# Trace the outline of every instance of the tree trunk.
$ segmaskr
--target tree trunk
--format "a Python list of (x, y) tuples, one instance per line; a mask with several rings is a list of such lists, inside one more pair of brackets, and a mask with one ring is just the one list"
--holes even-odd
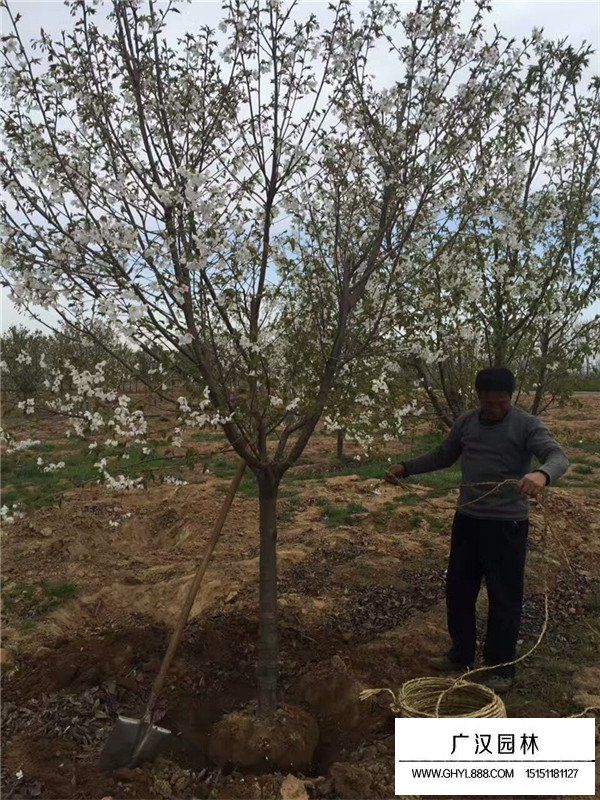
[(344, 457), (344, 447), (345, 431), (341, 429), (337, 431), (337, 458), (339, 462), (343, 461)]
[(530, 413), (537, 416), (540, 412), (540, 409), (544, 395), (544, 391), (546, 380), (546, 371), (545, 366), (542, 366), (539, 376), (538, 381), (530, 411)]
[(437, 416), (448, 429), (450, 429), (454, 421), (442, 406), (442, 405), (433, 388), (425, 370), (418, 362), (414, 362), (413, 365), (422, 381), (425, 390)]
[(257, 676), (258, 680), (258, 717), (263, 718), (276, 710), (278, 702), (279, 646), (278, 631), (277, 584), (277, 565), (276, 542), (277, 536), (276, 507), (279, 484), (269, 473), (261, 472), (258, 477), (260, 517), (259, 596), (259, 640)]
[(543, 387), (539, 384), (536, 389), (530, 412), (533, 415), (537, 416), (539, 413), (541, 404), (543, 397)]
[(497, 367), (502, 367), (506, 366), (506, 342), (503, 337), (503, 332), (496, 333), (494, 344), (494, 357), (492, 366)]

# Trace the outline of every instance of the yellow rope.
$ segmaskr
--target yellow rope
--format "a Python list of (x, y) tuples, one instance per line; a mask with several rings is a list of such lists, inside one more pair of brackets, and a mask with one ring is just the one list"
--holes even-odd
[[(457, 488), (485, 486), (492, 486), (490, 490), (472, 500), (461, 503), (440, 505), (432, 502), (429, 498), (421, 497), (421, 500), (437, 509), (444, 508), (451, 510), (457, 510), (472, 505), (493, 494), (503, 487), (509, 485), (517, 485), (520, 481), (516, 479), (506, 479), (500, 482), (493, 482), (489, 481), (470, 483), (460, 483)], [(393, 485), (400, 487), (408, 492), (410, 485), (402, 484), (398, 479), (394, 479)], [(389, 482), (384, 480), (383, 483)]]

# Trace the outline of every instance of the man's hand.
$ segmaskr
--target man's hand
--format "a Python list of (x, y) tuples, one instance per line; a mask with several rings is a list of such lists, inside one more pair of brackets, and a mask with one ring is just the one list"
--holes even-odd
[(407, 477), (406, 469), (403, 464), (400, 464), (390, 467), (385, 476), (386, 481), (393, 484), (397, 484), (400, 479)]
[(531, 472), (525, 475), (519, 482), (517, 486), (519, 492), (528, 496), (533, 497), (537, 496), (543, 488), (545, 488), (547, 484), (546, 476), (543, 472)]

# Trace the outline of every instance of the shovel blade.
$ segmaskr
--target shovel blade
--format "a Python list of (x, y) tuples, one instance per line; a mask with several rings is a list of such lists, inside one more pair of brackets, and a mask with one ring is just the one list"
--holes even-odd
[[(171, 733), (168, 729), (155, 725), (148, 726), (142, 720), (119, 715), (117, 720), (106, 741), (100, 755), (99, 765), (101, 770), (108, 772), (124, 767), (134, 767), (143, 762), (154, 758), (161, 744)], [(142, 745), (136, 753), (140, 742)]]

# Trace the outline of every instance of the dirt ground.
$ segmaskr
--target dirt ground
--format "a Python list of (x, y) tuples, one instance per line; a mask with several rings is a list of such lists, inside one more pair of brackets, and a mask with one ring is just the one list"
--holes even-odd
[[(360, 475), (326, 475), (326, 467), (335, 457), (335, 443), (321, 436), (311, 445), (300, 466), (284, 481), (279, 509), (279, 573), (281, 629), (281, 689), (285, 700), (307, 710), (317, 719), (320, 735), (312, 768), (304, 774), (250, 774), (217, 768), (208, 758), (208, 742), (213, 722), (254, 698), (257, 625), (258, 525), (256, 498), (248, 492), (236, 498), (159, 704), (159, 721), (175, 734), (156, 763), (106, 776), (97, 767), (98, 754), (118, 711), (135, 717), (141, 712), (186, 589), (203, 552), (228, 481), (198, 470), (194, 483), (183, 486), (160, 485), (123, 494), (98, 486), (65, 492), (60, 501), (14, 523), (5, 532), (2, 545), (3, 643), (3, 789), (5, 798), (243, 798), (297, 800), (307, 798), (393, 798), (393, 716), (383, 698), (361, 703), (358, 692), (367, 687), (397, 687), (409, 678), (428, 674), (427, 658), (446, 649), (444, 582), (454, 493), (418, 484), (400, 489)], [(533, 513), (521, 646), (523, 652), (537, 639), (543, 623), (543, 579), (549, 579), (550, 624), (539, 650), (521, 666), (516, 686), (505, 698), (509, 716), (565, 716), (600, 703), (600, 495), (596, 478), (600, 469), (600, 400), (584, 396), (546, 416), (548, 424), (565, 445), (572, 462), (570, 476), (549, 494), (545, 512), (538, 506)], [(76, 587), (71, 596), (49, 598), (42, 586)], [(480, 614), (483, 631), (485, 598), (482, 594)], [(331, 509), (346, 510), (338, 519)]]

